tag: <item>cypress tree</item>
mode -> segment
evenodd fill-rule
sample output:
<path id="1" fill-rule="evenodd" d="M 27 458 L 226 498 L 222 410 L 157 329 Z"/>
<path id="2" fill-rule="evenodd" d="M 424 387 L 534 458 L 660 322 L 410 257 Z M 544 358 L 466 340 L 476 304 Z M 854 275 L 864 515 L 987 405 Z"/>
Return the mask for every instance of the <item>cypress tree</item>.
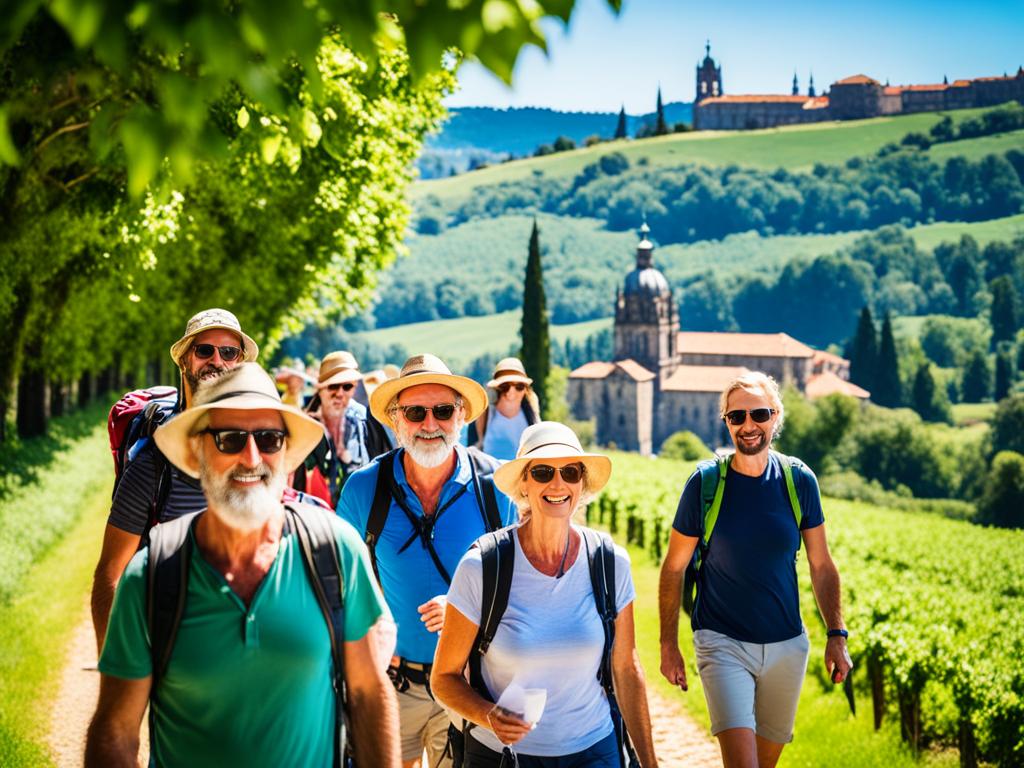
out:
<path id="1" fill-rule="evenodd" d="M 540 400 L 542 412 L 546 414 L 548 410 L 547 395 L 547 382 L 550 370 L 550 347 L 546 299 L 544 290 L 538 226 L 535 219 L 530 237 L 528 258 L 525 275 L 521 329 L 520 333 L 522 342 L 521 358 L 528 376 L 533 379 L 533 388 Z"/>
<path id="2" fill-rule="evenodd" d="M 627 122 L 625 110 L 623 105 L 620 110 L 617 126 L 614 136 L 615 139 L 624 139 L 627 135 Z"/>
<path id="3" fill-rule="evenodd" d="M 850 361 L 850 380 L 854 383 L 869 391 L 873 391 L 875 384 L 875 374 L 878 362 L 878 348 L 876 331 L 870 310 L 866 305 L 862 309 L 855 334 L 848 354 Z"/>
<path id="4" fill-rule="evenodd" d="M 1018 324 L 1018 311 L 1016 294 L 1011 277 L 1004 275 L 993 280 L 990 285 L 992 300 L 990 312 L 990 319 L 992 330 L 992 343 L 993 347 L 1000 342 L 1014 340 Z"/>
<path id="5" fill-rule="evenodd" d="M 991 371 L 989 367 L 987 356 L 984 352 L 976 351 L 970 359 L 964 372 L 962 386 L 962 401 L 971 403 L 985 401 L 991 394 Z"/>
<path id="6" fill-rule="evenodd" d="M 923 420 L 936 422 L 950 421 L 951 414 L 947 399 L 944 394 L 937 389 L 934 377 L 931 368 L 931 363 L 925 361 L 918 369 L 914 377 L 911 395 L 912 401 L 911 405 Z"/>
<path id="7" fill-rule="evenodd" d="M 1007 351 L 1001 351 L 996 355 L 994 398 L 997 402 L 1007 397 L 1010 391 L 1013 379 L 1013 364 Z"/>
<path id="8" fill-rule="evenodd" d="M 883 323 L 879 347 L 875 389 L 872 393 L 872 398 L 877 404 L 888 407 L 900 407 L 903 403 L 902 388 L 899 376 L 899 365 L 890 317 L 887 313 Z"/>
<path id="9" fill-rule="evenodd" d="M 656 123 L 654 133 L 657 136 L 665 135 L 669 133 L 669 129 L 665 118 L 661 92 L 659 86 L 657 94 L 656 117 Z"/>

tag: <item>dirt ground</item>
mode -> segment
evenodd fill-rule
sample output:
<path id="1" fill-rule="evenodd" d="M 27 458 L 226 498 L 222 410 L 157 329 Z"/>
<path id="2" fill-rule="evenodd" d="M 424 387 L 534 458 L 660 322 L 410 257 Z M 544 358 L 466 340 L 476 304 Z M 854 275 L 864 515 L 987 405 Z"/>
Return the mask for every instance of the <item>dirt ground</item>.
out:
<path id="1" fill-rule="evenodd" d="M 72 639 L 59 693 L 51 715 L 51 750 L 58 768 L 82 768 L 85 736 L 98 697 L 100 675 L 95 669 L 96 658 L 95 641 L 90 616 L 85 613 Z M 678 705 L 665 699 L 656 692 L 650 692 L 649 698 L 656 749 L 662 768 L 709 768 L 721 766 L 719 751 L 704 729 L 683 713 Z M 141 733 L 140 763 L 145 766 L 148 756 L 148 730 L 144 722 Z"/>

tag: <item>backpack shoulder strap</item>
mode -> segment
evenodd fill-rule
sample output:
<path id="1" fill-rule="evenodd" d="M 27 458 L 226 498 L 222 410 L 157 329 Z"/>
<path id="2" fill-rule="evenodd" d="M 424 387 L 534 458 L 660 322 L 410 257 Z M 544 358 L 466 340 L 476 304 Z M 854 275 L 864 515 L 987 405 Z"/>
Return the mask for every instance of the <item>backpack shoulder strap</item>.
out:
<path id="1" fill-rule="evenodd" d="M 481 551 L 482 569 L 482 590 L 481 619 L 474 650 L 481 656 L 486 654 L 507 607 L 514 567 L 515 544 L 511 526 L 483 535 L 477 543 Z"/>
<path id="2" fill-rule="evenodd" d="M 615 565 L 614 546 L 610 537 L 588 528 L 580 528 L 586 547 L 595 605 L 602 622 L 605 636 L 605 642 L 597 677 L 606 691 L 611 691 L 613 683 L 611 663 L 611 657 L 615 634 L 615 621 L 618 615 L 616 603 L 615 586 Z"/>
<path id="3" fill-rule="evenodd" d="M 344 617 L 343 576 L 333 527 L 329 518 L 330 512 L 311 505 L 289 505 L 285 506 L 289 522 L 297 537 L 308 577 L 326 623 L 330 640 L 334 674 L 332 683 L 336 701 L 335 736 L 335 766 L 340 766 L 346 745 L 345 711 L 346 705 L 344 654 L 345 621 Z"/>
<path id="4" fill-rule="evenodd" d="M 794 476 L 798 472 L 802 472 L 802 463 L 785 454 L 772 452 L 778 459 L 782 470 L 786 485 L 788 497 L 794 516 L 798 530 L 799 530 L 802 523 L 802 510 L 796 488 Z"/>
<path id="5" fill-rule="evenodd" d="M 702 526 L 702 543 L 705 548 L 708 546 L 721 506 L 725 488 L 725 481 L 731 459 L 731 455 L 717 459 L 714 463 L 706 462 L 700 466 L 701 476 L 701 488 L 703 517 Z"/>
<path id="6" fill-rule="evenodd" d="M 364 541 L 368 549 L 374 574 L 379 584 L 380 579 L 375 550 L 375 546 L 386 523 L 392 499 L 391 482 L 393 475 L 396 449 L 385 454 L 378 460 L 378 469 L 373 500 L 367 523 Z"/>
<path id="7" fill-rule="evenodd" d="M 166 671 L 184 611 L 186 601 L 189 570 L 193 546 L 189 533 L 193 523 L 201 512 L 196 512 L 183 516 L 154 528 L 150 531 L 147 570 L 146 598 L 147 621 L 150 636 L 152 667 L 152 689 L 155 693 Z"/>
<path id="8" fill-rule="evenodd" d="M 493 474 L 481 474 L 478 470 L 475 463 L 470 455 L 470 469 L 478 506 L 484 518 L 485 525 L 488 532 L 496 531 L 502 527 L 502 521 L 498 508 Z"/>

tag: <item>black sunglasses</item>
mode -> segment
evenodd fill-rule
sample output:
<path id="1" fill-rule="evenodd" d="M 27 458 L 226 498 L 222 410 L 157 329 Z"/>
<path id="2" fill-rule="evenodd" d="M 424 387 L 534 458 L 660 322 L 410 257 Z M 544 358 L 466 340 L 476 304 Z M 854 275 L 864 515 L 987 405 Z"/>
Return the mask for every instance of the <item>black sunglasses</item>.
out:
<path id="1" fill-rule="evenodd" d="M 526 389 L 526 385 L 520 381 L 516 383 L 505 383 L 498 386 L 498 390 L 501 394 L 513 388 L 517 391 L 523 391 Z"/>
<path id="2" fill-rule="evenodd" d="M 734 426 L 739 426 L 745 423 L 748 412 L 752 420 L 756 423 L 766 423 L 777 410 L 770 408 L 756 408 L 751 410 L 741 409 L 731 410 L 725 414 L 724 418 L 730 424 Z"/>
<path id="3" fill-rule="evenodd" d="M 337 392 L 339 388 L 347 392 L 351 391 L 356 385 L 352 382 L 348 382 L 344 383 L 337 383 L 328 385 L 326 388 L 329 392 L 333 393 Z"/>
<path id="4" fill-rule="evenodd" d="M 207 359 L 212 358 L 215 350 L 219 352 L 221 359 L 226 362 L 233 362 L 241 356 L 242 352 L 241 348 L 234 346 L 220 346 L 206 343 L 194 344 L 192 350 L 198 359 Z"/>
<path id="5" fill-rule="evenodd" d="M 428 410 L 432 411 L 434 418 L 438 421 L 446 421 L 452 418 L 457 406 L 454 404 L 436 404 L 428 408 L 421 405 L 396 406 L 396 410 L 402 411 L 406 420 L 413 423 L 419 423 L 424 421 Z"/>
<path id="6" fill-rule="evenodd" d="M 284 430 L 264 429 L 249 431 L 237 429 L 219 429 L 209 428 L 202 431 L 211 435 L 218 450 L 225 454 L 238 454 L 246 447 L 250 434 L 254 438 L 257 449 L 262 453 L 267 454 L 277 453 L 283 446 L 287 434 Z"/>
<path id="7" fill-rule="evenodd" d="M 558 470 L 563 480 L 569 484 L 579 483 L 585 473 L 585 466 L 579 463 L 575 463 L 562 466 Z M 546 484 L 553 480 L 556 469 L 549 465 L 539 464 L 530 467 L 529 472 L 532 478 L 539 483 Z"/>

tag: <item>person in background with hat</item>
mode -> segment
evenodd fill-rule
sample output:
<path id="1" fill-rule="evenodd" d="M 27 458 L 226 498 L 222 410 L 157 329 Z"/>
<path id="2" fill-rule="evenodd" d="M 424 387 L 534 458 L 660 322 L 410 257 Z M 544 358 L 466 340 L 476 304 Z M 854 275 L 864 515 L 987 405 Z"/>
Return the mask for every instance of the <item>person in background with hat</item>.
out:
<path id="1" fill-rule="evenodd" d="M 525 428 L 540 421 L 540 411 L 538 398 L 531 388 L 532 379 L 527 376 L 522 362 L 513 356 L 499 361 L 487 386 L 493 394 L 493 402 L 471 427 L 475 434 L 470 434 L 468 442 L 490 456 L 502 460 L 510 460 L 515 457 L 521 436 Z"/>
<path id="2" fill-rule="evenodd" d="M 102 649 L 109 614 L 116 586 L 128 562 L 136 552 L 152 521 L 163 522 L 206 507 L 206 499 L 198 483 L 169 463 L 151 440 L 127 466 L 117 485 L 104 535 L 100 558 L 95 570 L 91 599 L 91 607 L 98 652 Z M 184 335 L 170 347 L 170 356 L 180 370 L 177 411 L 187 407 L 200 383 L 210 380 L 242 363 L 256 360 L 259 350 L 254 340 L 243 332 L 235 315 L 226 310 L 214 308 L 197 313 L 188 321 Z"/>
<path id="3" fill-rule="evenodd" d="M 379 423 L 371 419 L 364 405 L 352 399 L 363 378 L 355 358 L 349 351 L 336 351 L 325 356 L 321 362 L 317 384 L 317 394 L 308 406 L 312 416 L 323 423 L 325 431 L 324 439 L 296 471 L 293 481 L 293 487 L 321 498 L 333 509 L 337 504 L 343 486 L 349 476 L 377 456 L 390 450 L 392 446 Z"/>
<path id="4" fill-rule="evenodd" d="M 86 766 L 136 765 L 140 726 L 147 704 L 151 707 L 151 757 L 159 766 L 305 766 L 327 768 L 335 764 L 335 696 L 330 630 L 317 600 L 295 526 L 329 526 L 340 563 L 344 627 L 343 648 L 347 716 L 356 762 L 368 766 L 398 766 L 397 705 L 385 668 L 380 624 L 391 620 L 372 573 L 366 549 L 351 526 L 321 507 L 302 505 L 287 512 L 281 500 L 287 476 L 320 439 L 322 427 L 295 407 L 283 404 L 270 377 L 256 364 L 245 364 L 198 389 L 193 406 L 157 429 L 154 438 L 168 459 L 189 476 L 198 477 L 210 505 L 186 519 L 192 556 L 184 556 L 186 597 L 168 663 L 156 684 L 147 600 L 148 546 L 132 559 L 117 590 L 107 640 L 100 659 L 101 685 L 97 711 L 88 732 Z"/>
<path id="5" fill-rule="evenodd" d="M 464 766 L 468 768 L 498 768 L 508 744 L 523 768 L 574 766 L 619 768 L 621 756 L 608 697 L 597 676 L 605 646 L 604 626 L 596 607 L 590 567 L 592 533 L 571 523 L 573 515 L 599 492 L 611 474 L 611 462 L 606 456 L 584 452 L 575 433 L 563 424 L 544 421 L 525 429 L 515 459 L 496 470 L 495 484 L 518 504 L 523 522 L 513 529 L 514 563 L 507 605 L 481 666 L 482 679 L 492 699 L 484 698 L 466 679 L 465 670 L 482 621 L 483 573 L 481 549 L 471 548 L 456 568 L 448 595 L 446 617 L 433 668 L 432 686 L 440 702 L 476 726 L 466 731 Z M 633 607 L 635 593 L 627 551 L 614 545 L 615 605 L 618 611 L 611 660 L 616 698 L 642 767 L 656 766 L 644 675 L 635 649 Z M 546 689 L 546 703 L 535 725 L 495 704 L 505 689 L 514 683 L 525 689 Z"/>
<path id="6" fill-rule="evenodd" d="M 430 668 L 444 616 L 444 601 L 454 569 L 472 542 L 488 530 L 509 524 L 516 518 L 510 500 L 490 486 L 498 519 L 493 527 L 487 518 L 486 479 L 478 475 L 458 437 L 464 423 L 477 417 L 486 406 L 487 395 L 481 386 L 469 378 L 453 375 L 441 360 L 427 353 L 408 358 L 398 377 L 379 384 L 370 395 L 371 412 L 380 421 L 393 429 L 399 447 L 351 475 L 343 489 L 337 512 L 367 540 L 382 590 L 398 626 L 396 655 L 389 670 L 399 695 L 403 763 L 407 768 L 418 765 L 425 747 L 430 768 L 452 764 L 444 754 L 449 721 L 445 711 L 434 701 L 429 684 Z M 385 518 L 376 537 L 371 529 L 377 499 L 382 499 Z"/>
<path id="7" fill-rule="evenodd" d="M 310 381 L 302 368 L 301 363 L 296 363 L 292 365 L 284 365 L 277 369 L 275 375 L 275 380 L 279 385 L 283 385 L 282 401 L 287 404 L 302 408 L 305 402 L 305 392 L 306 384 Z"/>

